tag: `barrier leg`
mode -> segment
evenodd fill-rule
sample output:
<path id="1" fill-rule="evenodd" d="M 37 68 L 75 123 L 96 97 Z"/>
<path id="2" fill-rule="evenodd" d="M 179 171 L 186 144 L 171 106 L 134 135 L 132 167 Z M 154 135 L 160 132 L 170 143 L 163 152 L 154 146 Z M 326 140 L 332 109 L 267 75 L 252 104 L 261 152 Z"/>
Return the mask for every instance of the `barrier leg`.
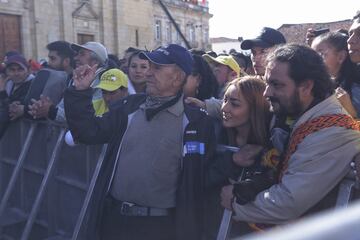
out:
<path id="1" fill-rule="evenodd" d="M 11 193 L 13 189 L 18 178 L 18 176 L 22 167 L 27 154 L 32 140 L 33 135 L 37 125 L 36 123 L 32 123 L 28 133 L 23 147 L 19 157 L 16 165 L 12 174 L 8 185 L 5 191 L 3 198 L 1 199 L 0 208 L 0 218 L 3 216 L 5 208 Z"/>
<path id="2" fill-rule="evenodd" d="M 81 228 L 83 222 L 88 209 L 89 204 L 92 196 L 95 185 L 98 178 L 99 173 L 104 159 L 107 147 L 107 145 L 104 145 L 101 153 L 98 160 L 93 176 L 91 180 L 90 185 L 85 198 L 84 203 L 81 210 L 71 239 L 73 240 L 77 240 L 80 232 Z"/>
<path id="3" fill-rule="evenodd" d="M 336 208 L 347 207 L 349 203 L 351 200 L 353 189 L 355 185 L 355 181 L 350 179 L 346 179 L 342 181 L 340 185 L 338 194 L 336 202 Z"/>
<path id="4" fill-rule="evenodd" d="M 47 185 L 52 174 L 57 160 L 59 155 L 59 152 L 63 143 L 64 133 L 65 135 L 65 129 L 61 129 L 61 131 L 59 135 L 55 146 L 48 166 L 43 179 L 41 183 L 40 188 L 35 200 L 34 204 L 32 208 L 27 222 L 25 228 L 21 237 L 21 240 L 25 240 L 28 239 L 34 222 L 38 212 L 41 203 L 46 190 Z"/>
<path id="5" fill-rule="evenodd" d="M 230 232 L 231 226 L 232 211 L 225 209 L 223 215 L 219 230 L 217 237 L 217 240 L 226 240 Z"/>

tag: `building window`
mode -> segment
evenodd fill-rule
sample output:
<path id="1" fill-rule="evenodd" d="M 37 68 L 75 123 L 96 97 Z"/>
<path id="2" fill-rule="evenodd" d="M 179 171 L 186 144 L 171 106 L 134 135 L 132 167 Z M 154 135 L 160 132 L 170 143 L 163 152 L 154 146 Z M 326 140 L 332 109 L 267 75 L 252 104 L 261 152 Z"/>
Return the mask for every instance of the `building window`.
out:
<path id="1" fill-rule="evenodd" d="M 209 42 L 209 30 L 207 29 L 205 29 L 203 34 L 204 34 L 203 38 L 204 36 L 204 43 L 208 44 Z"/>
<path id="2" fill-rule="evenodd" d="M 139 47 L 139 32 L 137 28 L 135 31 L 135 43 L 136 47 Z"/>
<path id="3" fill-rule="evenodd" d="M 196 38 L 195 37 L 195 26 L 192 24 L 190 24 L 189 27 L 189 41 L 191 42 L 195 42 Z"/>
<path id="4" fill-rule="evenodd" d="M 172 41 L 172 27 L 171 22 L 167 22 L 166 27 L 166 41 L 169 43 L 173 42 Z"/>
<path id="5" fill-rule="evenodd" d="M 176 29 L 175 34 L 175 39 L 174 37 L 175 43 L 178 43 L 178 45 L 181 41 L 182 40 L 180 35 L 178 31 Z M 177 25 L 180 30 L 181 30 L 181 26 L 179 22 L 176 22 Z"/>
<path id="6" fill-rule="evenodd" d="M 88 34 L 77 34 L 77 39 L 78 39 L 77 43 L 80 44 L 80 45 L 90 41 L 94 41 L 94 35 Z"/>
<path id="7" fill-rule="evenodd" d="M 161 41 L 161 34 L 162 36 L 161 27 L 161 22 L 160 20 L 156 20 L 155 23 L 155 40 Z"/>

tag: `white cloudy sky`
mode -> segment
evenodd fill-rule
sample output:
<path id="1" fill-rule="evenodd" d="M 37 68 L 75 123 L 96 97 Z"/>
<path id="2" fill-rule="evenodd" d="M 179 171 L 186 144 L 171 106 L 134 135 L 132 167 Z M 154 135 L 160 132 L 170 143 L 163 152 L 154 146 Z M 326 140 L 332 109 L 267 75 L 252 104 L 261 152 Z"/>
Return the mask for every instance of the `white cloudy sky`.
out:
<path id="1" fill-rule="evenodd" d="M 274 28 L 278 28 L 283 24 L 317 22 L 328 22 L 349 19 L 353 17 L 358 9 L 360 11 L 360 0 L 272 0 L 209 0 L 209 12 L 214 15 L 210 20 L 210 37 L 223 37 L 236 38 L 240 36 L 247 38 L 255 36 L 262 27 L 266 26 Z"/>

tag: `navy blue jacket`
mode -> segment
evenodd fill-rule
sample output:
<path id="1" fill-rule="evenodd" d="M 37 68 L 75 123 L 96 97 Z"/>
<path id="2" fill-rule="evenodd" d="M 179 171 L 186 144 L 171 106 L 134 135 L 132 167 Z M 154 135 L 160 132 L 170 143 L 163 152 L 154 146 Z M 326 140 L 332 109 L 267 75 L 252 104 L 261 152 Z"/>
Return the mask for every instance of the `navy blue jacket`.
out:
<path id="1" fill-rule="evenodd" d="M 228 169 L 223 163 L 217 162 L 214 157 L 216 142 L 213 123 L 204 111 L 184 104 L 185 112 L 188 122 L 184 130 L 183 146 L 190 142 L 199 142 L 204 148 L 202 153 L 189 153 L 185 154 L 182 160 L 182 170 L 177 191 L 176 211 L 177 233 L 177 239 L 200 239 L 205 228 L 204 223 L 204 211 L 206 210 L 207 194 L 208 189 L 222 185 L 228 179 L 222 169 Z M 116 155 L 128 122 L 128 115 L 136 111 L 139 107 L 146 99 L 146 95 L 132 95 L 110 106 L 110 111 L 99 118 L 94 116 L 94 112 L 91 100 L 92 93 L 90 89 L 81 91 L 75 90 L 72 86 L 65 91 L 64 98 L 66 118 L 74 139 L 86 144 L 95 144 L 108 143 L 108 148 L 94 191 L 90 208 L 92 211 L 89 216 L 89 222 L 83 225 L 87 228 L 87 239 L 93 238 L 97 235 L 93 232 L 100 227 L 100 223 L 102 208 L 116 160 Z"/>

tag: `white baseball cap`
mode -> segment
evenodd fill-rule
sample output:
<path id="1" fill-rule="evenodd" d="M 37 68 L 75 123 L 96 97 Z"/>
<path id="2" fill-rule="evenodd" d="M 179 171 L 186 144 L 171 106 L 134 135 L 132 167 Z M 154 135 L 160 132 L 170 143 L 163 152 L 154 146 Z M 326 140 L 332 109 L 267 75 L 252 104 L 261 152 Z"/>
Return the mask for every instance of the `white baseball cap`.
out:
<path id="1" fill-rule="evenodd" d="M 102 64 L 104 64 L 106 63 L 108 59 L 108 55 L 107 50 L 105 47 L 105 46 L 98 42 L 88 42 L 82 45 L 76 44 L 71 44 L 71 48 L 76 52 L 79 52 L 81 48 L 82 49 L 86 49 L 95 53 L 99 58 L 102 62 Z"/>

